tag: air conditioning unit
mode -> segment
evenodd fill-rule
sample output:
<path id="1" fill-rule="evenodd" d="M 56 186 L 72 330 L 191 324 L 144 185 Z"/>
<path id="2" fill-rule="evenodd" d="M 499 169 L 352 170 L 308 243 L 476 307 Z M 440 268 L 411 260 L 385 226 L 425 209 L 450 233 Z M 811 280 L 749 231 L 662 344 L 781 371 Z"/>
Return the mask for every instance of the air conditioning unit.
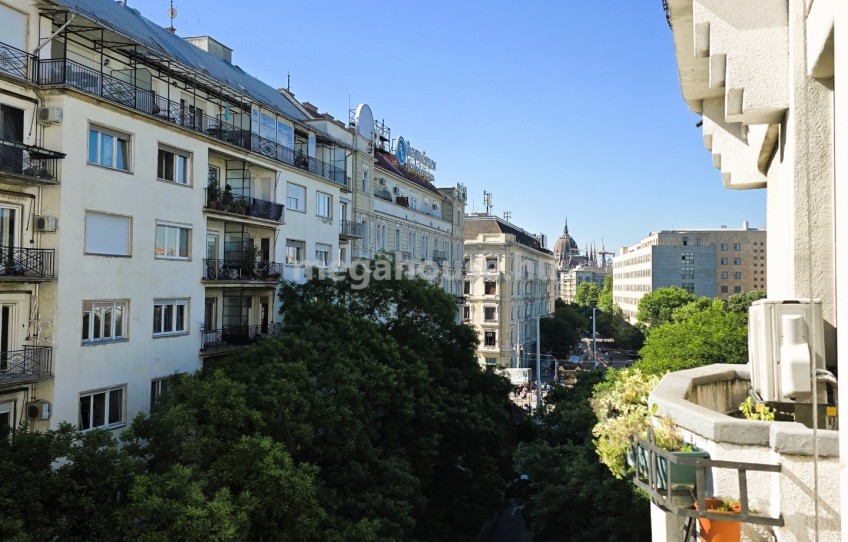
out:
<path id="1" fill-rule="evenodd" d="M 36 400 L 26 403 L 26 410 L 27 418 L 31 420 L 46 420 L 50 418 L 51 412 L 51 406 L 49 402 L 45 400 Z"/>
<path id="2" fill-rule="evenodd" d="M 51 124 L 61 124 L 63 117 L 63 110 L 59 107 L 40 107 L 37 112 L 37 119 L 40 124 L 48 125 Z"/>
<path id="3" fill-rule="evenodd" d="M 40 232 L 53 232 L 57 231 L 58 227 L 58 221 L 57 217 L 45 215 L 35 216 L 35 231 Z"/>
<path id="4" fill-rule="evenodd" d="M 754 302 L 749 310 L 749 365 L 752 389 L 763 401 L 811 403 L 812 399 L 812 376 L 814 369 L 825 369 L 825 361 L 822 310 L 821 300 L 777 300 L 765 299 Z"/>
<path id="5" fill-rule="evenodd" d="M 386 181 L 385 178 L 379 178 L 379 180 L 378 181 L 381 186 L 385 186 L 386 185 Z"/>

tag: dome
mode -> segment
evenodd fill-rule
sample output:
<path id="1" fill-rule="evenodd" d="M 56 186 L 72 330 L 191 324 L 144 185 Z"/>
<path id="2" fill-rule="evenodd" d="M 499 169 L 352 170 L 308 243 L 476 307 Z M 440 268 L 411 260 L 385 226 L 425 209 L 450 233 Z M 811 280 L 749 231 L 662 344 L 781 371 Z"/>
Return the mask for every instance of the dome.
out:
<path id="1" fill-rule="evenodd" d="M 569 235 L 568 230 L 567 221 L 566 221 L 563 234 L 556 242 L 554 246 L 554 254 L 561 260 L 564 256 L 575 255 L 579 253 L 579 249 L 575 240 Z"/>

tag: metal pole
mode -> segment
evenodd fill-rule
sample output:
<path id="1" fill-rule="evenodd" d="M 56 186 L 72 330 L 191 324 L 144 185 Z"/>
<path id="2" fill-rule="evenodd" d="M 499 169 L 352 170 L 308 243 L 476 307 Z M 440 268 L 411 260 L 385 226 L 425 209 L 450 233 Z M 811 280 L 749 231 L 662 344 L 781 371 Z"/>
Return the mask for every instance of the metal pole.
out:
<path id="1" fill-rule="evenodd" d="M 592 327 L 593 343 L 592 348 L 593 352 L 593 356 L 595 363 L 595 367 L 597 367 L 598 359 L 597 353 L 596 338 L 596 309 L 597 308 L 593 307 L 592 312 L 593 313 L 592 320 Z"/>
<path id="2" fill-rule="evenodd" d="M 536 404 L 537 412 L 539 412 L 542 406 L 541 393 L 541 379 L 540 364 L 541 350 L 540 345 L 541 341 L 540 330 L 540 321 L 541 317 L 540 315 L 536 317 L 536 369 L 536 397 L 537 399 Z"/>

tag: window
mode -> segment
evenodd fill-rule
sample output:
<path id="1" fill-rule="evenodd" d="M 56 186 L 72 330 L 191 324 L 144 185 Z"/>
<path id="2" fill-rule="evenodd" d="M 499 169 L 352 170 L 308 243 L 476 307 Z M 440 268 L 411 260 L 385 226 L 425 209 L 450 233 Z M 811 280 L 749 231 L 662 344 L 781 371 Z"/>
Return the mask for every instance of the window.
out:
<path id="1" fill-rule="evenodd" d="M 496 295 L 496 282 L 492 281 L 486 281 L 484 284 L 484 291 L 485 295 Z"/>
<path id="2" fill-rule="evenodd" d="M 492 347 L 496 346 L 496 331 L 486 331 L 484 334 L 484 345 L 487 347 Z"/>
<path id="3" fill-rule="evenodd" d="M 487 258 L 486 261 L 486 270 L 489 272 L 496 272 L 498 269 L 498 262 L 497 258 Z"/>
<path id="4" fill-rule="evenodd" d="M 167 393 L 170 383 L 171 377 L 167 377 L 163 378 L 155 379 L 151 380 L 150 403 L 150 409 L 153 410 L 163 394 Z"/>
<path id="5" fill-rule="evenodd" d="M 497 365 L 497 358 L 493 357 L 485 357 L 485 363 L 487 367 L 492 367 Z"/>
<path id="6" fill-rule="evenodd" d="M 401 249 L 401 230 L 399 229 L 395 229 L 395 243 L 394 247 L 395 251 L 400 251 Z"/>
<path id="7" fill-rule="evenodd" d="M 86 430 L 96 428 L 111 428 L 125 423 L 124 414 L 124 406 L 125 386 L 84 393 L 80 395 L 79 406 L 79 430 Z"/>
<path id="8" fill-rule="evenodd" d="M 468 321 L 470 320 L 470 306 L 464 306 L 463 309 L 463 320 Z"/>
<path id="9" fill-rule="evenodd" d="M 362 172 L 362 190 L 367 193 L 368 193 L 369 189 L 369 172 L 366 168 Z"/>
<path id="10" fill-rule="evenodd" d="M 85 219 L 85 253 L 89 255 L 131 256 L 131 218 L 126 216 L 114 215 L 95 212 L 86 212 Z"/>
<path id="11" fill-rule="evenodd" d="M 496 320 L 496 307 L 484 307 L 484 320 L 487 321 L 492 321 Z"/>
<path id="12" fill-rule="evenodd" d="M 306 208 L 306 191 L 305 187 L 295 184 L 289 183 L 287 187 L 287 201 L 286 205 L 289 210 L 301 212 L 305 212 Z"/>
<path id="13" fill-rule="evenodd" d="M 728 258 L 726 257 L 721 257 L 720 262 L 721 265 L 727 265 L 728 263 Z"/>
<path id="14" fill-rule="evenodd" d="M 464 286 L 463 293 L 466 295 L 470 295 L 471 291 L 471 285 L 470 281 L 464 281 Z"/>
<path id="15" fill-rule="evenodd" d="M 188 259 L 190 255 L 190 229 L 183 227 L 168 225 L 158 224 L 156 229 L 155 254 L 156 258 L 171 259 Z"/>
<path id="16" fill-rule="evenodd" d="M 683 238 L 682 236 L 682 244 L 685 246 L 689 245 L 688 244 L 688 239 L 685 235 Z"/>
<path id="17" fill-rule="evenodd" d="M 176 183 L 177 184 L 190 185 L 190 169 L 189 165 L 190 161 L 188 153 L 173 149 L 160 147 L 158 151 L 157 168 L 157 175 L 159 179 Z"/>
<path id="18" fill-rule="evenodd" d="M 736 251 L 741 251 L 741 244 L 739 243 L 734 243 L 733 250 Z"/>
<path id="19" fill-rule="evenodd" d="M 696 246 L 701 246 L 701 240 L 700 238 L 696 238 L 695 243 Z"/>
<path id="20" fill-rule="evenodd" d="M 127 338 L 127 331 L 124 326 L 127 318 L 127 301 L 91 301 L 83 303 L 82 334 L 82 344 L 119 341 Z"/>
<path id="21" fill-rule="evenodd" d="M 316 212 L 317 216 L 325 218 L 331 218 L 332 199 L 330 195 L 324 193 L 318 192 L 316 196 Z"/>
<path id="22" fill-rule="evenodd" d="M 88 163 L 93 164 L 124 171 L 129 171 L 129 148 L 130 136 L 125 134 L 104 128 L 92 125 L 89 129 L 88 154 Z"/>
<path id="23" fill-rule="evenodd" d="M 331 246 L 324 244 L 316 244 L 315 254 L 316 266 L 325 268 L 329 267 L 330 263 L 330 256 Z"/>
<path id="24" fill-rule="evenodd" d="M 722 271 L 720 275 L 721 279 L 728 279 L 728 272 L 726 271 Z"/>
<path id="25" fill-rule="evenodd" d="M 742 273 L 740 272 L 734 272 L 734 279 L 739 280 L 742 278 Z"/>
<path id="26" fill-rule="evenodd" d="M 286 265 L 300 265 L 303 261 L 305 249 L 305 242 L 294 240 L 287 240 L 286 249 Z"/>
<path id="27" fill-rule="evenodd" d="M 742 292 L 741 286 L 736 285 L 738 286 L 734 286 L 734 293 L 741 293 L 741 290 Z"/>
<path id="28" fill-rule="evenodd" d="M 736 265 L 741 265 L 742 261 L 742 259 L 737 257 L 733 259 L 733 264 Z"/>
<path id="29" fill-rule="evenodd" d="M 728 286 L 724 285 L 722 286 L 721 287 L 721 293 L 728 293 Z"/>
<path id="30" fill-rule="evenodd" d="M 726 243 L 721 243 L 720 248 L 723 251 L 727 251 L 728 249 L 728 244 Z"/>
<path id="31" fill-rule="evenodd" d="M 188 318 L 187 319 L 188 299 L 162 299 L 154 301 L 153 324 L 153 332 L 154 336 L 162 336 L 186 334 Z"/>

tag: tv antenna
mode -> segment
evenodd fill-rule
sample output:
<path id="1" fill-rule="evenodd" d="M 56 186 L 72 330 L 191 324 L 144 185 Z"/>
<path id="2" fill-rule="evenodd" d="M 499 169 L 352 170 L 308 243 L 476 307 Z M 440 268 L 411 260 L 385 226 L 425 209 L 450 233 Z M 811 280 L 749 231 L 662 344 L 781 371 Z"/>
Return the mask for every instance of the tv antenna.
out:
<path id="1" fill-rule="evenodd" d="M 171 0 L 170 5 L 167 11 L 167 15 L 170 20 L 170 26 L 166 30 L 173 34 L 176 30 L 173 24 L 174 20 L 178 13 L 176 9 L 173 5 L 173 0 Z"/>
<path id="2" fill-rule="evenodd" d="M 506 221 L 510 221 L 511 217 L 511 211 L 504 211 L 503 216 Z"/>
<path id="3" fill-rule="evenodd" d="M 490 215 L 490 211 L 493 206 L 492 201 L 492 193 L 484 190 L 484 195 L 483 202 L 486 209 L 486 215 Z"/>

